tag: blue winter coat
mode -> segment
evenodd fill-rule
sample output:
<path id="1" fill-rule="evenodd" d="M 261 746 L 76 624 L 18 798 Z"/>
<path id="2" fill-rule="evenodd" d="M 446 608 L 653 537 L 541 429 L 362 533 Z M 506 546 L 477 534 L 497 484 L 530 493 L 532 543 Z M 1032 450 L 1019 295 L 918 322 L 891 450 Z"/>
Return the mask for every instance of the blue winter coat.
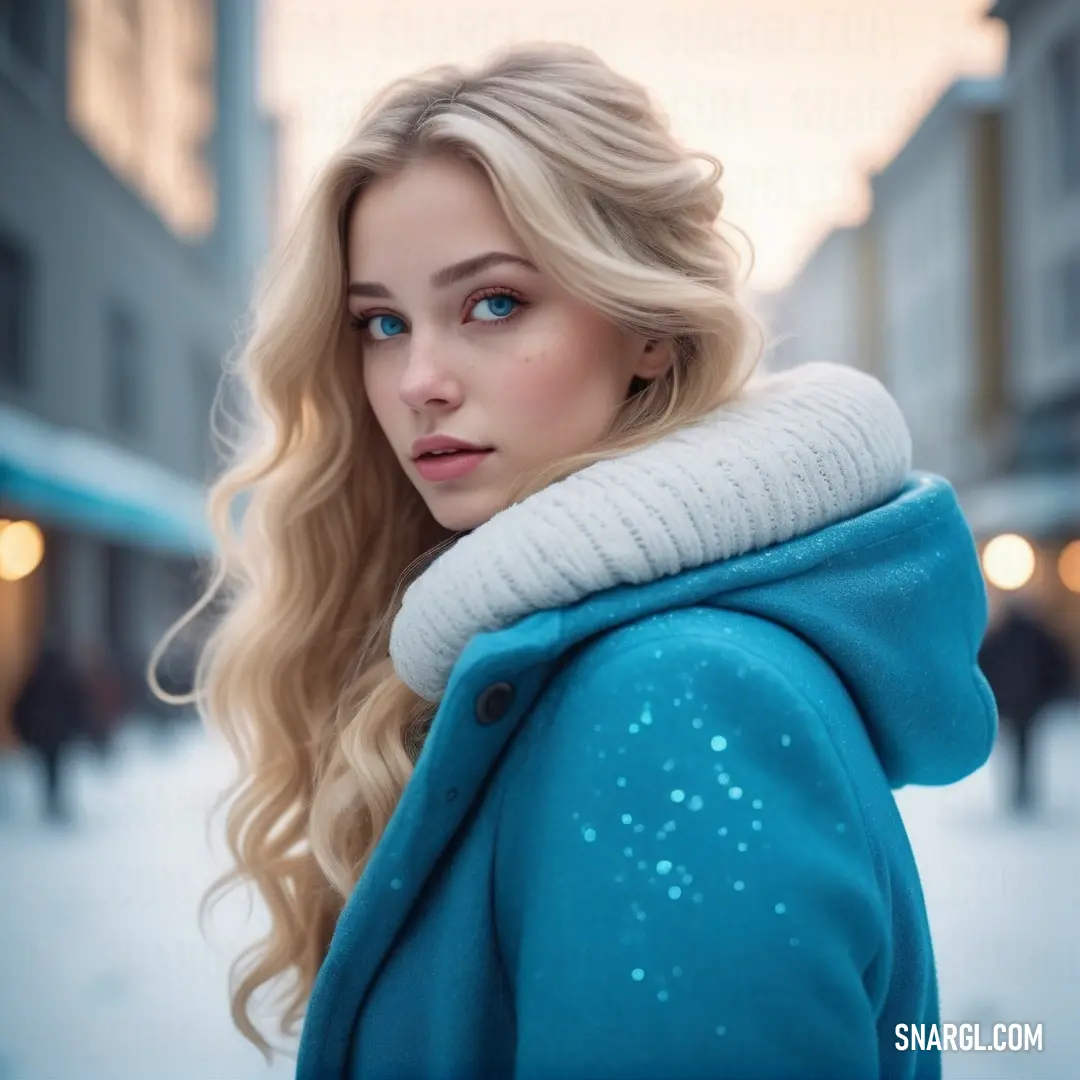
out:
<path id="1" fill-rule="evenodd" d="M 310 1002 L 297 1068 L 300 1080 L 488 1080 L 795 1080 L 929 1080 L 941 1074 L 937 1053 L 895 1050 L 895 1025 L 938 1020 L 935 970 L 920 881 L 891 787 L 953 782 L 987 759 L 997 727 L 993 700 L 975 662 L 986 619 L 985 593 L 970 533 L 946 482 L 920 475 L 885 506 L 796 541 L 641 586 L 612 588 L 567 608 L 537 612 L 502 632 L 478 635 L 460 657 L 411 783 L 342 917 Z"/>

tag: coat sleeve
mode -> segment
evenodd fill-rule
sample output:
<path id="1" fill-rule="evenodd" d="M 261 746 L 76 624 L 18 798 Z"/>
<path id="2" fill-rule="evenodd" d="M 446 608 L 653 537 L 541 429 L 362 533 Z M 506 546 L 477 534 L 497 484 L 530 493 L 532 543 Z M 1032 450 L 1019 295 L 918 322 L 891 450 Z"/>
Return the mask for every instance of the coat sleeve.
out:
<path id="1" fill-rule="evenodd" d="M 731 1080 L 871 1080 L 880 1074 L 876 1011 L 863 980 L 884 949 L 887 915 L 865 830 L 846 772 L 809 695 L 768 659 L 713 633 L 658 637 L 612 635 L 571 667 L 560 698 L 536 713 L 511 759 L 498 836 L 495 875 L 496 918 L 514 996 L 517 1023 L 515 1079 Z"/>

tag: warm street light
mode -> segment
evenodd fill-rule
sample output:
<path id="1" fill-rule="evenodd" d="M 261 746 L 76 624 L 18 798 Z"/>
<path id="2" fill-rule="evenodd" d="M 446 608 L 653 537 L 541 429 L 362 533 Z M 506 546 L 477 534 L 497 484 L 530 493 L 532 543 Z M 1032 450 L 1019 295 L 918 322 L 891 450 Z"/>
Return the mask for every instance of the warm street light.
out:
<path id="1" fill-rule="evenodd" d="M 1080 539 L 1068 544 L 1061 553 L 1058 562 L 1058 567 L 1060 578 L 1067 589 L 1075 593 L 1080 593 Z"/>
<path id="2" fill-rule="evenodd" d="M 988 581 L 997 588 L 1007 591 L 1013 591 L 1021 588 L 1029 582 L 1034 573 L 1036 560 L 1034 550 L 1029 542 L 1019 535 L 1006 534 L 997 537 L 987 543 L 982 556 L 983 571 Z"/>
<path id="3" fill-rule="evenodd" d="M 41 530 L 30 521 L 17 521 L 12 523 L 4 524 L 0 532 L 0 580 L 13 582 L 29 576 L 41 563 L 44 553 L 44 540 Z"/>

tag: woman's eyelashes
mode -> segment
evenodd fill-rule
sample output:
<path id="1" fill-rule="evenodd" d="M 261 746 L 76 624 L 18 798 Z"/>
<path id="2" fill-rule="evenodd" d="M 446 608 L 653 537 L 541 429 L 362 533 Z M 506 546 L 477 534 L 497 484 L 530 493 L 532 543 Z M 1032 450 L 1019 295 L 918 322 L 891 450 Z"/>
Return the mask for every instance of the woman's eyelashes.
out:
<path id="1" fill-rule="evenodd" d="M 375 313 L 358 317 L 354 316 L 350 319 L 352 327 L 362 333 L 371 341 L 384 341 L 404 333 L 406 326 L 405 321 L 398 316 L 388 314 Z"/>
<path id="2" fill-rule="evenodd" d="M 484 291 L 480 294 L 469 299 L 469 310 L 475 322 L 505 322 L 514 317 L 525 307 L 525 300 L 512 290 L 496 287 Z M 478 314 L 485 306 L 488 314 Z"/>
<path id="3" fill-rule="evenodd" d="M 491 287 L 471 296 L 465 307 L 466 315 L 464 321 L 490 325 L 498 325 L 511 321 L 527 306 L 527 302 L 515 291 L 504 287 Z M 350 315 L 349 321 L 352 328 L 373 343 L 390 340 L 405 333 L 409 326 L 401 316 L 385 312 L 369 312 L 359 315 Z"/>

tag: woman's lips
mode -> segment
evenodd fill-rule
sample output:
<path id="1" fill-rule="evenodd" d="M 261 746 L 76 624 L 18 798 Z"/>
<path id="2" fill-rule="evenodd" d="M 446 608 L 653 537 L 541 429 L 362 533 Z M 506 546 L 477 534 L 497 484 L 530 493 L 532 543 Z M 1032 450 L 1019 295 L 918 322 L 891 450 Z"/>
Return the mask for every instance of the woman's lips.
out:
<path id="1" fill-rule="evenodd" d="M 423 455 L 415 460 L 414 464 L 420 476 L 430 482 L 441 482 L 459 478 L 471 472 L 491 454 L 494 450 L 470 451 L 463 450 L 431 455 Z"/>

